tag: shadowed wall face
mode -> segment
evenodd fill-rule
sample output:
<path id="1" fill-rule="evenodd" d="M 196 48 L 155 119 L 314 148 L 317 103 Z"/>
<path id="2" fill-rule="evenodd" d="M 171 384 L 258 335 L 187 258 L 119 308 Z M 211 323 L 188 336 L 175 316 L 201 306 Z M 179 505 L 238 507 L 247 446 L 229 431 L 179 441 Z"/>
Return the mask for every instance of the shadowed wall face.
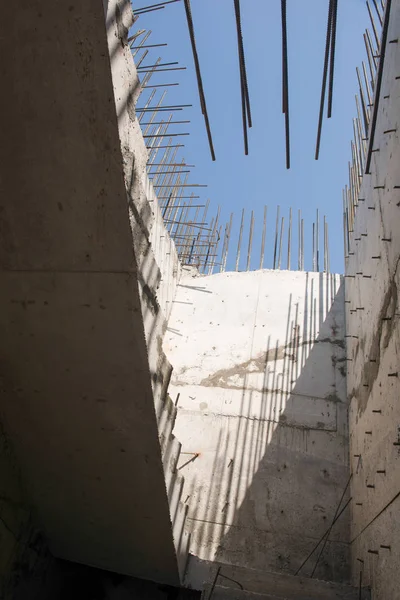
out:
<path id="1" fill-rule="evenodd" d="M 372 157 L 370 175 L 364 175 L 359 197 L 363 200 L 357 206 L 353 230 L 350 234 L 350 254 L 346 262 L 346 295 L 347 351 L 349 359 L 348 382 L 351 468 L 353 472 L 351 493 L 353 497 L 351 542 L 353 576 L 355 584 L 359 579 L 361 570 L 364 585 L 371 585 L 374 600 L 384 600 L 398 597 L 400 585 L 399 557 L 400 553 L 400 405 L 399 401 L 400 385 L 399 373 L 400 331 L 399 327 L 400 255 L 400 149 L 399 136 L 400 90 L 399 72 L 400 58 L 400 0 L 392 0 L 376 126 L 374 132 L 369 131 L 369 138 L 373 136 Z"/>
<path id="2" fill-rule="evenodd" d="M 189 518 L 193 529 L 191 552 L 203 559 L 220 561 L 255 568 L 295 572 L 331 523 L 348 479 L 348 444 L 344 338 L 344 303 L 342 281 L 339 276 L 311 273 L 263 271 L 196 277 L 194 271 L 187 270 L 180 282 L 167 334 L 166 352 L 174 368 L 170 390 L 173 399 L 179 394 L 176 432 L 184 446 L 180 465 L 186 481 L 184 495 L 190 497 Z M 316 572 L 319 578 L 343 581 L 348 578 L 348 551 L 349 525 L 347 508 L 333 529 Z M 311 573 L 315 555 L 301 573 Z"/>
<path id="3" fill-rule="evenodd" d="M 107 569 L 169 583 L 178 583 L 179 579 L 158 434 L 139 287 L 139 270 L 133 242 L 103 6 L 98 2 L 23 1 L 16 7 L 6 6 L 0 28 L 0 73 L 9 93 L 1 95 L 0 196 L 0 329 L 1 420 L 11 441 L 29 493 L 54 555 Z"/>

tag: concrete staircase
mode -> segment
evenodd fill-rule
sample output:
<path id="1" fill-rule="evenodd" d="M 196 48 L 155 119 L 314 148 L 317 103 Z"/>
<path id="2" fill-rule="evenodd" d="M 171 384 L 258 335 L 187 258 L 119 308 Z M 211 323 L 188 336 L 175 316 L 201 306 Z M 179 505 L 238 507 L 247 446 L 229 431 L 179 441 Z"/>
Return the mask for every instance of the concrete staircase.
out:
<path id="1" fill-rule="evenodd" d="M 348 585 L 324 581 L 282 573 L 264 572 L 248 568 L 202 561 L 191 555 L 185 579 L 186 585 L 202 591 L 201 600 L 361 600 L 370 600 L 370 590 L 365 588 L 359 594 L 359 590 Z"/>
<path id="2" fill-rule="evenodd" d="M 169 395 L 167 393 L 157 408 L 157 417 L 159 430 L 159 434 L 168 500 L 173 531 L 173 535 L 177 557 L 180 575 L 182 580 L 186 567 L 189 554 L 190 533 L 187 528 L 186 520 L 188 509 L 188 505 L 182 501 L 184 479 L 177 469 L 177 466 L 181 450 L 181 444 L 172 433 L 175 422 L 177 410 Z"/>

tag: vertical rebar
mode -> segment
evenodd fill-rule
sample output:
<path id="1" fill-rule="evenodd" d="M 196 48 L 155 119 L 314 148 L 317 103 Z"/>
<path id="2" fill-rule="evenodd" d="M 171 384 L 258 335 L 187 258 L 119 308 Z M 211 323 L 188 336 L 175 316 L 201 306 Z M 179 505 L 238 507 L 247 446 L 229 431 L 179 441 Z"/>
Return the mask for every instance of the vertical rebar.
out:
<path id="1" fill-rule="evenodd" d="M 378 6 L 377 1 L 378 0 L 373 0 L 374 5 L 380 22 L 381 27 L 383 24 L 383 20 L 382 15 Z"/>
<path id="2" fill-rule="evenodd" d="M 284 231 L 284 217 L 281 218 L 280 236 L 279 245 L 278 264 L 278 268 L 280 271 L 281 267 L 282 247 L 282 246 Z"/>
<path id="3" fill-rule="evenodd" d="M 227 239 L 226 244 L 225 253 L 223 261 L 223 271 L 225 271 L 226 270 L 226 266 L 229 248 L 230 237 L 232 228 L 233 217 L 233 213 L 231 213 L 230 218 L 227 234 Z"/>
<path id="4" fill-rule="evenodd" d="M 315 223 L 313 223 L 312 228 L 313 243 L 312 246 L 312 270 L 314 271 L 316 270 L 315 251 Z"/>
<path id="5" fill-rule="evenodd" d="M 378 115 L 379 105 L 379 101 L 381 94 L 381 89 L 383 77 L 383 72 L 385 61 L 385 57 L 390 19 L 392 0 L 387 0 L 386 5 L 386 9 L 384 15 L 384 22 L 382 30 L 382 41 L 380 49 L 379 67 L 377 73 L 376 82 L 375 99 L 371 118 L 370 137 L 366 160 L 366 174 L 370 174 L 370 170 L 375 131 Z"/>
<path id="6" fill-rule="evenodd" d="M 289 90 L 288 67 L 288 58 L 287 35 L 287 9 L 286 0 L 281 0 L 281 14 L 282 36 L 282 98 L 283 112 L 285 116 L 285 133 L 286 155 L 286 168 L 290 170 L 290 131 L 289 108 Z"/>
<path id="7" fill-rule="evenodd" d="M 304 271 L 305 264 L 304 259 L 304 219 L 301 219 L 301 270 Z"/>
<path id="8" fill-rule="evenodd" d="M 248 136 L 247 127 L 252 127 L 251 111 L 250 106 L 248 87 L 243 41 L 241 22 L 240 5 L 240 0 L 234 0 L 234 6 L 236 21 L 238 52 L 239 66 L 242 109 L 243 130 L 245 155 L 248 155 Z"/>
<path id="9" fill-rule="evenodd" d="M 364 90 L 362 84 L 360 73 L 358 67 L 356 69 L 357 77 L 359 85 L 360 96 L 362 109 L 365 126 L 365 130 L 368 131 L 369 123 L 369 112 L 367 109 L 367 105 L 365 101 L 364 92 Z"/>
<path id="10" fill-rule="evenodd" d="M 372 59 L 376 70 L 378 62 L 378 58 L 377 56 L 378 52 L 379 51 L 374 48 L 369 30 L 367 28 L 366 30 L 366 34 L 367 40 L 371 54 Z"/>
<path id="11" fill-rule="evenodd" d="M 154 65 L 144 76 L 140 83 L 141 87 L 141 92 L 145 89 L 148 84 L 153 76 L 157 71 L 157 67 L 160 63 L 161 61 L 161 57 L 159 57 L 154 64 Z"/>
<path id="12" fill-rule="evenodd" d="M 333 92 L 334 74 L 335 58 L 336 38 L 337 20 L 338 4 L 338 0 L 333 0 L 332 16 L 331 31 L 330 54 L 330 69 L 329 76 L 328 99 L 328 104 L 327 117 L 331 119 L 332 113 Z"/>
<path id="13" fill-rule="evenodd" d="M 251 214 L 251 218 L 249 234 L 248 252 L 247 259 L 247 263 L 246 270 L 249 271 L 250 269 L 251 255 L 252 243 L 254 224 L 254 213 L 252 210 Z"/>
<path id="14" fill-rule="evenodd" d="M 212 234 L 214 221 L 214 217 L 213 216 L 210 222 L 210 230 L 207 237 L 207 246 L 208 244 L 205 260 L 203 264 L 203 268 L 202 271 L 205 275 L 212 246 Z"/>
<path id="15" fill-rule="evenodd" d="M 316 216 L 316 271 L 319 272 L 319 209 L 317 209 Z"/>
<path id="16" fill-rule="evenodd" d="M 346 259 L 348 258 L 347 241 L 347 237 L 346 216 L 346 202 L 344 196 L 344 189 L 343 191 L 343 233 L 344 253 L 344 258 Z"/>
<path id="17" fill-rule="evenodd" d="M 377 31 L 375 22 L 368 0 L 366 2 L 368 10 L 369 15 L 371 22 L 377 47 L 378 52 L 379 54 L 380 44 L 380 38 Z"/>
<path id="18" fill-rule="evenodd" d="M 292 227 L 292 209 L 290 206 L 289 214 L 289 218 L 288 237 L 288 245 L 287 266 L 287 270 L 290 270 L 291 266 L 291 247 Z"/>
<path id="19" fill-rule="evenodd" d="M 298 213 L 298 269 L 300 272 L 301 268 L 301 211 L 299 208 Z"/>
<path id="20" fill-rule="evenodd" d="M 242 209 L 242 214 L 240 227 L 239 234 L 237 250 L 236 261 L 235 267 L 235 271 L 239 271 L 239 264 L 241 248 L 242 239 L 244 223 L 244 215 L 245 211 L 246 210 Z"/>
<path id="21" fill-rule="evenodd" d="M 318 123 L 317 138 L 315 154 L 315 160 L 318 160 L 319 156 L 323 117 L 326 92 L 326 86 L 328 70 L 328 65 L 330 53 L 331 37 L 333 4 L 334 0 L 329 0 L 328 17 L 326 37 L 325 53 L 324 62 L 322 84 L 321 88 L 319 122 Z"/>
<path id="22" fill-rule="evenodd" d="M 328 221 L 326 224 L 326 246 L 327 264 L 327 273 L 330 273 L 330 259 L 329 244 L 329 240 Z"/>
<path id="23" fill-rule="evenodd" d="M 143 61 L 146 57 L 149 52 L 149 50 L 145 49 L 147 50 L 144 50 L 143 54 L 140 59 L 136 62 L 136 67 L 138 70 L 140 66 Z M 140 73 L 141 72 L 138 72 L 138 76 Z"/>
<path id="24" fill-rule="evenodd" d="M 214 256 L 212 259 L 209 274 L 213 273 L 219 250 L 219 246 L 221 238 L 221 233 L 222 227 L 221 225 L 216 233 L 216 239 L 214 245 Z"/>
<path id="25" fill-rule="evenodd" d="M 214 254 L 216 255 L 218 251 L 218 249 L 220 238 L 220 234 L 221 228 L 218 228 L 221 208 L 219 205 L 217 209 L 217 214 L 215 220 L 212 236 L 214 248 Z M 208 274 L 211 275 L 213 271 L 215 262 L 216 262 L 216 256 L 214 256 L 211 260 Z"/>
<path id="26" fill-rule="evenodd" d="M 370 74 L 371 78 L 370 81 L 372 90 L 374 90 L 375 84 L 375 80 L 374 82 L 375 77 L 374 72 L 375 74 L 375 68 L 376 66 L 372 56 L 370 48 L 368 42 L 367 35 L 365 34 L 363 35 L 368 61 Z"/>
<path id="27" fill-rule="evenodd" d="M 222 249 L 221 254 L 220 268 L 219 269 L 220 273 L 224 271 L 223 265 L 224 265 L 225 250 L 227 241 L 228 229 L 228 223 L 225 224 L 225 229 L 223 245 Z"/>
<path id="28" fill-rule="evenodd" d="M 373 102 L 370 88 L 368 80 L 365 62 L 363 60 L 362 65 L 363 71 L 365 84 L 368 98 L 368 103 L 369 107 L 371 107 Z"/>
<path id="29" fill-rule="evenodd" d="M 153 121 L 156 117 L 156 111 L 155 111 L 151 113 L 151 116 L 149 120 L 149 125 L 147 125 L 143 132 L 143 135 L 147 135 L 149 132 L 149 130 Z M 164 91 L 161 96 L 156 108 L 157 108 L 161 107 L 162 103 L 163 102 L 165 98 L 166 92 Z M 142 117 L 146 114 L 145 113 L 144 111 L 140 116 L 139 118 L 139 122 L 141 122 Z M 173 115 L 172 116 L 172 112 L 169 120 L 171 120 Z M 153 90 L 154 92 L 157 90 Z"/>
<path id="30" fill-rule="evenodd" d="M 278 238 L 279 218 L 280 207 L 278 204 L 277 209 L 276 220 L 275 237 L 274 246 L 273 265 L 273 269 L 276 269 L 277 252 L 278 246 Z"/>
<path id="31" fill-rule="evenodd" d="M 144 109 L 145 109 L 149 108 L 150 104 L 154 97 L 156 92 L 155 88 L 150 94 L 144 106 Z M 138 119 L 138 120 L 140 124 L 143 118 L 146 113 L 146 110 L 144 110 L 139 114 Z"/>
<path id="32" fill-rule="evenodd" d="M 134 50 L 131 50 L 132 55 L 133 59 L 136 55 L 141 49 L 141 48 L 147 40 L 152 32 L 151 30 L 148 30 L 145 35 L 142 39 L 138 44 Z M 134 42 L 133 40 L 130 45 L 132 46 Z"/>
<path id="33" fill-rule="evenodd" d="M 184 0 L 185 9 L 189 33 L 194 61 L 197 80 L 200 102 L 202 112 L 205 122 L 205 123 L 211 156 L 213 161 L 215 161 L 215 155 L 211 131 L 205 97 L 197 49 L 196 44 L 193 21 L 190 0 Z"/>
<path id="34" fill-rule="evenodd" d="M 263 269 L 265 250 L 266 232 L 267 212 L 267 206 L 264 206 L 264 216 L 263 223 L 262 240 L 261 245 L 260 266 L 260 270 Z"/>

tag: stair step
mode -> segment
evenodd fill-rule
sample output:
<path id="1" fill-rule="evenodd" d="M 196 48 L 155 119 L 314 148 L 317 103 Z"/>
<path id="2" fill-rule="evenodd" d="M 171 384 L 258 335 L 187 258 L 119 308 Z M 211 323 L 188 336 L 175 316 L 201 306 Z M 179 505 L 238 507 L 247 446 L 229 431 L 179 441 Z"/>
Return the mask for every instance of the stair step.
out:
<path id="1" fill-rule="evenodd" d="M 235 582 L 239 582 L 246 591 L 261 594 L 267 594 L 288 600 L 359 600 L 359 591 L 349 585 L 296 576 L 289 574 L 254 570 L 254 569 L 219 563 L 204 561 L 191 554 L 185 577 L 185 585 L 201 591 L 214 581 L 218 567 L 220 567 L 220 572 L 217 582 L 218 586 L 226 587 L 232 590 L 237 590 L 239 585 Z M 363 588 L 361 600 L 370 600 L 370 595 L 369 589 Z"/>
<path id="2" fill-rule="evenodd" d="M 175 519 L 179 508 L 179 504 L 181 500 L 183 487 L 184 483 L 184 479 L 182 475 L 177 471 L 173 474 L 173 478 L 171 480 L 171 488 L 168 496 L 169 501 L 170 515 L 173 523 Z"/>
<path id="3" fill-rule="evenodd" d="M 158 424 L 159 435 L 162 455 L 164 453 L 167 446 L 170 441 L 170 437 L 172 433 L 175 423 L 177 412 L 177 410 L 168 394 L 165 399 Z"/>
<path id="4" fill-rule="evenodd" d="M 181 444 L 175 436 L 171 435 L 169 441 L 166 447 L 163 457 L 163 463 L 165 478 L 167 493 L 169 496 L 172 491 L 172 483 L 173 476 L 176 471 L 177 462 L 178 462 L 181 450 Z"/>
<path id="5" fill-rule="evenodd" d="M 177 555 L 179 569 L 182 580 L 186 569 L 189 553 L 189 548 L 190 536 L 186 526 L 186 521 L 188 509 L 187 505 L 180 502 L 178 506 L 177 514 L 173 522 L 173 535 L 176 553 Z"/>
<path id="6" fill-rule="evenodd" d="M 267 600 L 287 600 L 283 597 L 269 594 L 261 594 L 244 590 L 229 588 L 230 587 L 215 586 L 213 590 L 209 585 L 202 591 L 201 600 Z M 316 597 L 309 597 L 309 600 L 316 600 Z"/>

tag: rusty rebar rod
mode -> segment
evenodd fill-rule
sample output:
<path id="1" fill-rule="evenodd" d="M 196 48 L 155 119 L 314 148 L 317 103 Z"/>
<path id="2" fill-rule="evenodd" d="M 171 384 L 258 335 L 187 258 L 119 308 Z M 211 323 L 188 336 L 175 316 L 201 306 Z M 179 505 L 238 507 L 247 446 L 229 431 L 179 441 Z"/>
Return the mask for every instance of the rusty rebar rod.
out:
<path id="1" fill-rule="evenodd" d="M 213 162 L 216 159 L 214 149 L 211 131 L 208 114 L 202 79 L 195 37 L 194 28 L 190 0 L 184 0 L 185 9 L 187 21 L 193 56 L 195 67 L 197 81 L 201 108 L 204 118 L 211 155 Z"/>
<path id="2" fill-rule="evenodd" d="M 149 6 L 139 8 L 135 10 L 134 11 L 135 14 L 143 14 L 143 12 L 147 12 L 154 9 L 162 7 L 163 8 L 167 5 L 181 1 L 182 0 L 167 0 L 164 2 L 159 3 L 152 5 L 147 5 Z"/>
<path id="3" fill-rule="evenodd" d="M 372 153 L 375 132 L 378 113 L 380 96 L 382 83 L 384 62 L 386 50 L 388 30 L 389 26 L 391 7 L 392 0 L 387 0 L 384 19 L 384 23 L 382 31 L 382 39 L 379 63 L 377 76 L 375 93 L 373 111 L 370 127 L 370 136 L 366 162 L 366 173 L 369 174 L 371 165 Z"/>
<path id="4" fill-rule="evenodd" d="M 248 134 L 247 127 L 252 127 L 251 111 L 250 107 L 247 77 L 244 52 L 240 8 L 240 0 L 234 0 L 234 4 L 236 24 L 237 34 L 238 52 L 241 94 L 242 114 L 244 145 L 245 155 L 248 155 Z"/>
<path id="5" fill-rule="evenodd" d="M 287 35 L 287 7 L 286 0 L 281 0 L 281 15 L 282 37 L 282 106 L 285 117 L 285 136 L 286 158 L 286 168 L 290 170 L 290 133 L 289 110 L 289 91 L 288 68 L 288 58 Z"/>
<path id="6" fill-rule="evenodd" d="M 338 0 L 333 0 L 332 17 L 331 30 L 330 53 L 330 67 L 329 76 L 328 99 L 328 106 L 327 117 L 331 119 L 332 113 L 333 93 L 334 75 L 335 57 L 336 41 L 337 19 L 338 4 Z"/>
<path id="7" fill-rule="evenodd" d="M 333 4 L 334 0 L 329 0 L 328 16 L 326 38 L 324 62 L 322 84 L 321 88 L 320 105 L 319 119 L 318 123 L 317 138 L 315 156 L 315 160 L 318 160 L 319 157 L 323 118 L 324 108 L 326 92 L 326 88 L 330 50 L 331 40 L 332 20 Z"/>

